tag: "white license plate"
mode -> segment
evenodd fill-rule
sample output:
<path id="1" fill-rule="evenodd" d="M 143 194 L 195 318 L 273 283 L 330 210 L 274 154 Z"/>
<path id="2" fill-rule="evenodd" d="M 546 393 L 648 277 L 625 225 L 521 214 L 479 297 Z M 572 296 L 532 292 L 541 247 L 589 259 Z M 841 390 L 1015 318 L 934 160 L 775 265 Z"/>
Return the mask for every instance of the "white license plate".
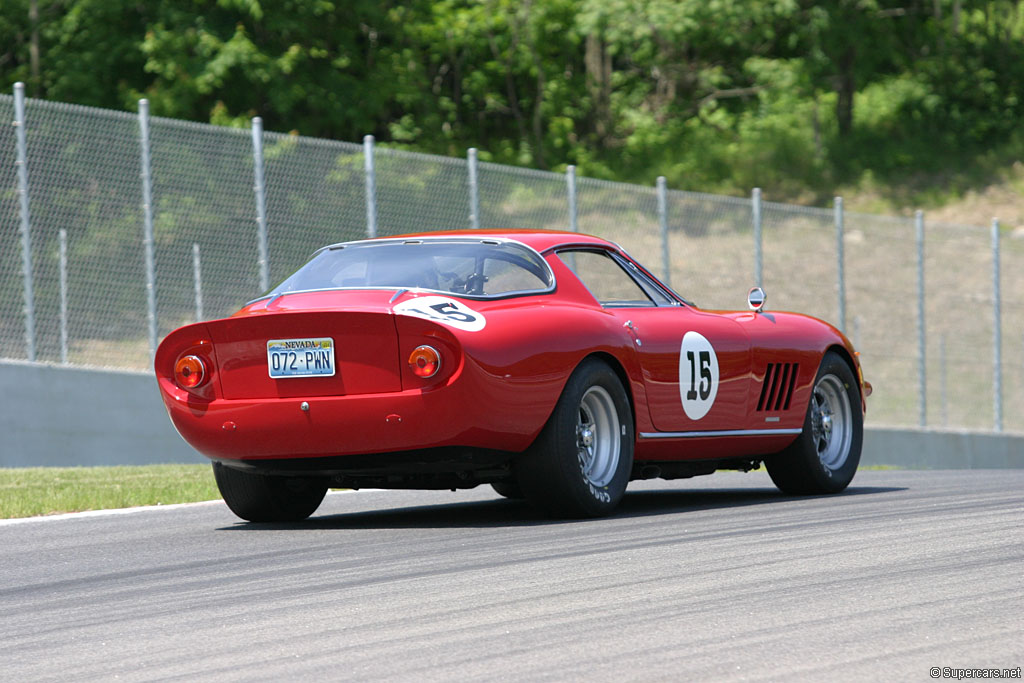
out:
<path id="1" fill-rule="evenodd" d="M 268 367 L 269 377 L 274 378 L 335 376 L 335 364 L 334 343 L 332 338 L 306 338 L 299 339 L 267 340 Z"/>

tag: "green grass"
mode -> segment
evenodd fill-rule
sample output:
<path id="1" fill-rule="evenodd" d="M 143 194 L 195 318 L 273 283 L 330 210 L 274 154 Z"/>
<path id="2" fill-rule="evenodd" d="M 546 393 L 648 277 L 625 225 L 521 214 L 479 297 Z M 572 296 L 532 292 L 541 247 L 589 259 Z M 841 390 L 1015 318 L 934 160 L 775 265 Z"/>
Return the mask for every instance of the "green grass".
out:
<path id="1" fill-rule="evenodd" d="M 22 468 L 0 469 L 0 519 L 6 519 L 92 510 L 204 501 L 220 498 L 209 464 L 194 465 L 162 465 L 107 467 L 46 468 Z"/>

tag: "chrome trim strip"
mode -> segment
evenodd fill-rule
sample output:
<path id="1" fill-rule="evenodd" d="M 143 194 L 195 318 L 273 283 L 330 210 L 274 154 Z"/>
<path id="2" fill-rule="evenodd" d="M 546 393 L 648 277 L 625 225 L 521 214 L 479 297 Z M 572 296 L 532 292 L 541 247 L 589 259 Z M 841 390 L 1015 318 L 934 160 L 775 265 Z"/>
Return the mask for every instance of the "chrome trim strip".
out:
<path id="1" fill-rule="evenodd" d="M 785 429 L 728 430 L 712 431 L 674 432 L 640 433 L 640 438 L 645 439 L 688 438 L 701 438 L 735 436 L 765 436 L 788 435 L 798 435 L 802 433 L 802 428 L 788 428 Z"/>

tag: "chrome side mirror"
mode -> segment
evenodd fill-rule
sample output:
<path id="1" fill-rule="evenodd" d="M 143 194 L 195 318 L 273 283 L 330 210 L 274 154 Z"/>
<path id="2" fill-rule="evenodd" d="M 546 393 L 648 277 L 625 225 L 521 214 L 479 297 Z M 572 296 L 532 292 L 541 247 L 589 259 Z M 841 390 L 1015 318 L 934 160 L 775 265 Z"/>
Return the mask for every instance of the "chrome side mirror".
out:
<path id="1" fill-rule="evenodd" d="M 751 310 L 755 312 L 761 312 L 763 308 L 766 299 L 766 295 L 764 291 L 761 287 L 752 287 L 748 293 L 748 305 Z"/>

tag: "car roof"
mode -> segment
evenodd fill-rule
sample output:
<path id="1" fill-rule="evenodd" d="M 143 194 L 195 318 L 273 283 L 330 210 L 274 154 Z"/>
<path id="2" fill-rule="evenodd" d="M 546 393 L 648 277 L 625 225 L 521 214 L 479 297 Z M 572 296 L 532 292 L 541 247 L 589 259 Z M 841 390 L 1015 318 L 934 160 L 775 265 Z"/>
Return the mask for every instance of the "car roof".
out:
<path id="1" fill-rule="evenodd" d="M 568 231 L 513 229 L 462 229 L 403 234 L 387 237 L 382 239 L 415 238 L 439 238 L 457 236 L 462 236 L 478 238 L 505 238 L 518 241 L 540 252 L 559 246 L 571 244 L 578 245 L 589 245 L 618 248 L 615 244 L 601 238 L 590 235 Z"/>

